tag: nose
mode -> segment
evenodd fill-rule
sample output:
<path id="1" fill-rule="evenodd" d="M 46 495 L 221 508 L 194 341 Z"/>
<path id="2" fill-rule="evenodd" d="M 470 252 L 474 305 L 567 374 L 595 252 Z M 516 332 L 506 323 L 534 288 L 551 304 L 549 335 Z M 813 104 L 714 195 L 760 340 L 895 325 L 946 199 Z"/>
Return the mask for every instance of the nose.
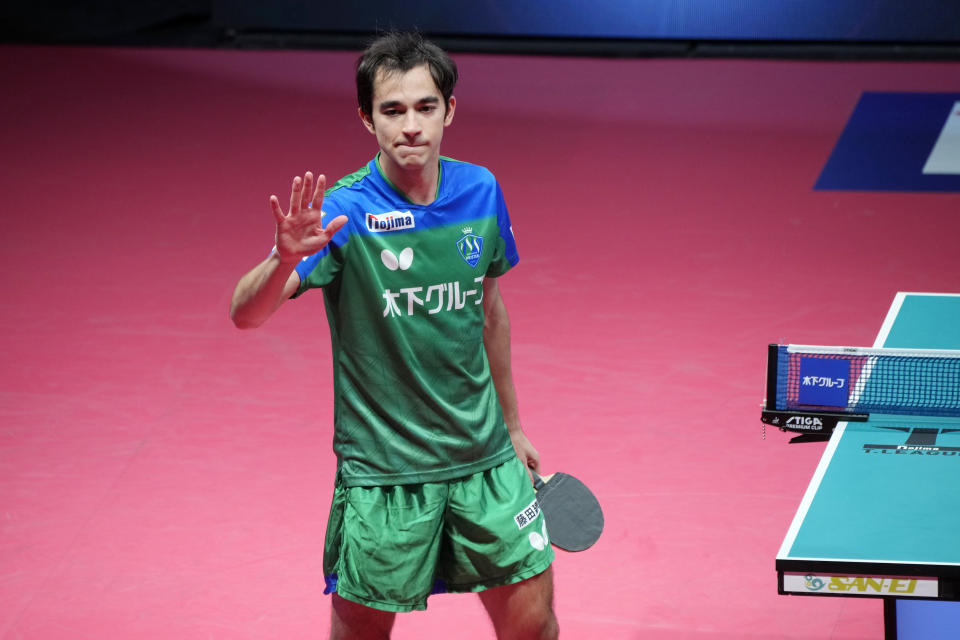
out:
<path id="1" fill-rule="evenodd" d="M 415 109 L 410 109 L 405 113 L 402 125 L 402 130 L 405 135 L 411 138 L 415 137 L 419 134 L 421 129 L 417 113 Z"/>

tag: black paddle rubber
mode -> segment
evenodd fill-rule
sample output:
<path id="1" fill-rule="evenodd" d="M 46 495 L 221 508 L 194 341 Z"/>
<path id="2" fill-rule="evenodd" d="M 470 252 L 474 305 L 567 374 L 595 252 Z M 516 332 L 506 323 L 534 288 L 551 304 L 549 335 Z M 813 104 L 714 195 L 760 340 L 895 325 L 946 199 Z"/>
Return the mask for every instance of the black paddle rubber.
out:
<path id="1" fill-rule="evenodd" d="M 558 472 L 545 479 L 534 473 L 534 487 L 537 492 L 537 498 L 546 521 L 548 534 L 553 545 L 568 551 L 582 551 L 593 545 L 599 538 L 603 530 L 604 519 L 601 507 L 593 493 L 578 479 L 568 474 Z"/>

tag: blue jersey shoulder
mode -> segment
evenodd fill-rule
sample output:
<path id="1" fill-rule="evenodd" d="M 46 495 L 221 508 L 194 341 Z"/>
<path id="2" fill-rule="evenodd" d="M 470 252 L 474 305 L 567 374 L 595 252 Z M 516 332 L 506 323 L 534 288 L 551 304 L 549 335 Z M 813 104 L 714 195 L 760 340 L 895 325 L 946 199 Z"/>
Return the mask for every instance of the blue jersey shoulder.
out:
<path id="1" fill-rule="evenodd" d="M 496 180 L 492 172 L 484 166 L 473 164 L 443 156 L 441 156 L 441 186 L 443 190 L 449 189 L 455 192 L 467 188 L 486 185 L 491 186 L 496 185 Z"/>

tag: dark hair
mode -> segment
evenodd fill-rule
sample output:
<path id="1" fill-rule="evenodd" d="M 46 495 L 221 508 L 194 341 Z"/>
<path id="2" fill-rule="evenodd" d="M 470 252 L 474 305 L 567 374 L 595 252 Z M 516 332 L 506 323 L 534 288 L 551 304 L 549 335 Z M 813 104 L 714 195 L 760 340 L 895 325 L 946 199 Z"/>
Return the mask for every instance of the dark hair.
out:
<path id="1" fill-rule="evenodd" d="M 447 107 L 458 79 L 458 71 L 455 63 L 442 49 L 427 40 L 419 32 L 389 32 L 379 37 L 368 46 L 357 62 L 356 81 L 359 107 L 364 114 L 372 115 L 374 84 L 378 71 L 382 69 L 387 73 L 396 72 L 404 73 L 426 63 L 436 86 L 442 95 Z"/>

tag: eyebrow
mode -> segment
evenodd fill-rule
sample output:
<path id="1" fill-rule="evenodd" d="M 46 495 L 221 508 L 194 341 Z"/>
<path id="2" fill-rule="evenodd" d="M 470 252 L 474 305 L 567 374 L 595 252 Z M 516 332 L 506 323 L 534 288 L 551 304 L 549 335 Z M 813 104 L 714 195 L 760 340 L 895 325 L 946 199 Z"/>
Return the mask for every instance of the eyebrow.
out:
<path id="1" fill-rule="evenodd" d="M 379 108 L 382 110 L 404 105 L 401 101 L 394 100 L 392 101 L 384 101 L 379 104 Z M 440 98 L 436 96 L 427 96 L 416 101 L 416 104 L 436 104 L 440 102 Z"/>

